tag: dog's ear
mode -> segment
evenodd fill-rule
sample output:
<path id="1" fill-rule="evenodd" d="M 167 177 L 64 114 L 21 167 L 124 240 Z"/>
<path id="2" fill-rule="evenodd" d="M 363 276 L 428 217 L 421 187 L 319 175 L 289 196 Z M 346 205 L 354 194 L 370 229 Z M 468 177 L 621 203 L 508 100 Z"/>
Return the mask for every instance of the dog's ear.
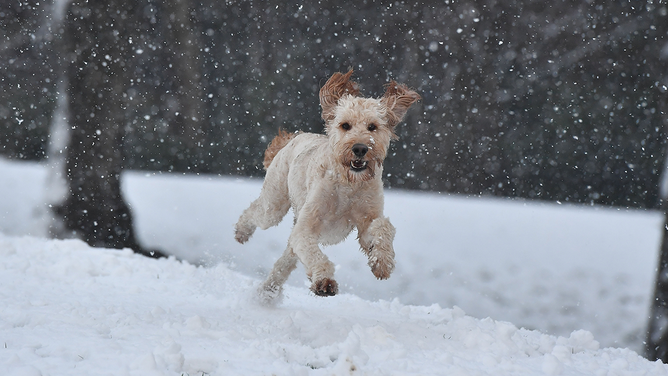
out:
<path id="1" fill-rule="evenodd" d="M 388 108 L 388 125 L 392 128 L 402 121 L 403 118 L 410 106 L 421 98 L 415 91 L 411 90 L 405 85 L 396 83 L 395 81 L 392 81 L 386 85 L 386 91 L 380 101 Z"/>
<path id="2" fill-rule="evenodd" d="M 349 94 L 353 96 L 359 96 L 359 88 L 358 84 L 349 80 L 353 73 L 352 68 L 345 74 L 338 72 L 333 74 L 321 89 L 319 93 L 320 103 L 322 110 L 322 118 L 327 122 L 331 120 L 335 117 L 334 110 L 337 105 L 339 99 L 344 95 Z"/>

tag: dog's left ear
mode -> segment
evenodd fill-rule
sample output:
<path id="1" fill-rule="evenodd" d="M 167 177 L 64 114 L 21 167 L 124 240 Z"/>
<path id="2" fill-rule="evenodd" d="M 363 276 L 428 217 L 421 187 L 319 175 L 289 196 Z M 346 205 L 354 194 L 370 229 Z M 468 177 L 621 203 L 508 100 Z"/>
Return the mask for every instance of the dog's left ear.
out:
<path id="1" fill-rule="evenodd" d="M 386 85 L 386 91 L 380 101 L 388 108 L 388 124 L 392 129 L 400 122 L 404 119 L 403 118 L 410 106 L 421 98 L 415 91 L 409 89 L 406 85 L 392 81 Z"/>

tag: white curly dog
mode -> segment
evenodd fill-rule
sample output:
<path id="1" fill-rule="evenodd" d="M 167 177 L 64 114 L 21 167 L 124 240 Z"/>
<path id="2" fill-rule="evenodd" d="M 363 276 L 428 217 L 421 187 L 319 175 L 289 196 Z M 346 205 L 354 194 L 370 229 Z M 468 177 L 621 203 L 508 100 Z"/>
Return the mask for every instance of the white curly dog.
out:
<path id="1" fill-rule="evenodd" d="M 332 296 L 338 293 L 338 286 L 334 278 L 334 265 L 319 248 L 319 244 L 329 245 L 341 242 L 356 228 L 361 249 L 368 257 L 368 263 L 374 275 L 379 279 L 388 279 L 395 266 L 393 244 L 396 229 L 383 214 L 383 193 L 382 172 L 390 141 L 397 138 L 394 130 L 412 104 L 421 98 L 418 94 L 404 85 L 390 81 L 382 98 L 364 98 L 359 96 L 358 84 L 350 80 L 353 71 L 344 74 L 336 72 L 321 89 L 319 95 L 327 135 L 308 133 L 289 134 L 283 131 L 271 142 L 265 153 L 264 164 L 266 175 L 260 195 L 243 213 L 235 227 L 235 240 L 244 244 L 258 227 L 265 229 L 277 225 L 292 206 L 295 220 L 286 250 L 277 261 L 265 282 L 260 287 L 260 296 L 265 301 L 271 301 L 282 295 L 282 286 L 296 266 L 298 260 L 303 263 L 314 294 L 321 296 Z"/>

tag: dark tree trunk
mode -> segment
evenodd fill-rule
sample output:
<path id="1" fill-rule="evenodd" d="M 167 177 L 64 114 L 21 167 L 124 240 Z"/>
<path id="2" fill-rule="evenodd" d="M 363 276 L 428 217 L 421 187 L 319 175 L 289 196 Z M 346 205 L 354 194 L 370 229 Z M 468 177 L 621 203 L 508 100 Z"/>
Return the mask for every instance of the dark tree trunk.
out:
<path id="1" fill-rule="evenodd" d="M 645 344 L 645 356 L 649 359 L 654 360 L 658 359 L 668 364 L 668 148 L 666 148 L 664 155 L 664 164 L 659 189 L 660 204 L 664 214 L 664 220 L 663 233 L 657 269 L 654 294 L 650 307 L 650 313 Z M 660 113 L 666 114 L 668 110 L 668 101 L 662 98 L 658 102 L 658 109 Z M 664 129 L 668 129 L 668 118 L 664 117 Z"/>
<path id="2" fill-rule="evenodd" d="M 657 268 L 657 272 L 654 295 L 651 303 L 650 314 L 647 336 L 645 344 L 646 357 L 651 360 L 655 360 L 659 359 L 664 362 L 668 362 L 668 216 L 666 200 L 663 200 L 663 206 L 665 219 L 661 247 L 661 252 Z"/>
<path id="3" fill-rule="evenodd" d="M 68 229 L 94 247 L 131 248 L 136 252 L 149 256 L 159 257 L 164 255 L 159 252 L 145 250 L 138 244 L 133 231 L 132 213 L 122 198 L 120 179 L 123 162 L 123 147 L 126 124 L 124 107 L 128 78 L 129 62 L 132 56 L 131 39 L 134 26 L 132 18 L 135 13 L 134 2 L 121 0 L 73 1 L 70 7 L 65 24 L 65 43 L 69 65 L 67 75 L 71 125 L 66 167 L 69 184 L 69 195 L 65 203 L 59 210 Z"/>

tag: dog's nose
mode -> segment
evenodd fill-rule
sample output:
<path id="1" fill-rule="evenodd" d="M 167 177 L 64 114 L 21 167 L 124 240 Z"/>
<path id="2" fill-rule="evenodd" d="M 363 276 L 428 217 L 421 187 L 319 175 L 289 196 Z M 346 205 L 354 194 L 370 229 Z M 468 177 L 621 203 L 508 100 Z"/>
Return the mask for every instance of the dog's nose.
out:
<path id="1" fill-rule="evenodd" d="M 359 144 L 355 144 L 351 147 L 353 152 L 356 157 L 361 158 L 365 156 L 368 151 L 368 147 L 366 145 L 357 143 Z"/>

